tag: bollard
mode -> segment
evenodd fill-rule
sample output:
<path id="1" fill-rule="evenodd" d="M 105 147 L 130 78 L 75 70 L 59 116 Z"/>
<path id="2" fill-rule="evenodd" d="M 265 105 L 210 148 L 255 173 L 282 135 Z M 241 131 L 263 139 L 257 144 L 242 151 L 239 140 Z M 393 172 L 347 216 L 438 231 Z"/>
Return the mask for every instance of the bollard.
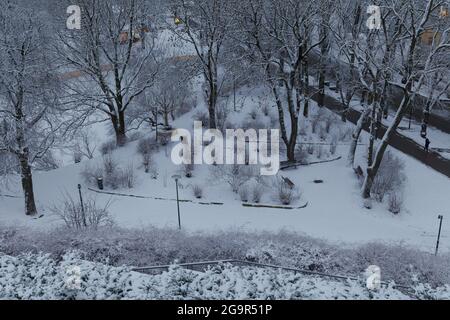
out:
<path id="1" fill-rule="evenodd" d="M 440 240 L 441 232 L 442 225 L 443 215 L 438 215 L 438 219 L 440 220 L 439 225 L 439 229 L 437 239 L 435 251 L 435 255 L 437 255 L 438 251 L 439 245 Z"/>
<path id="2" fill-rule="evenodd" d="M 97 179 L 98 187 L 99 190 L 103 190 L 104 188 L 103 181 L 103 177 L 102 179 L 101 177 Z"/>

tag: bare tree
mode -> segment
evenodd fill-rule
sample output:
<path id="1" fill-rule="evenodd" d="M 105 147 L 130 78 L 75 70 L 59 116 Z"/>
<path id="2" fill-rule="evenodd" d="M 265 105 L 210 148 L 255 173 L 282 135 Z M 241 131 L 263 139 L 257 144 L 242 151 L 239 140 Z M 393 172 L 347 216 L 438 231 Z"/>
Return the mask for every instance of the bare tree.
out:
<path id="1" fill-rule="evenodd" d="M 37 213 L 33 188 L 32 165 L 36 160 L 45 157 L 56 138 L 58 130 L 62 128 L 56 110 L 58 99 L 55 72 L 52 68 L 54 64 L 47 46 L 49 42 L 48 35 L 48 29 L 34 10 L 22 8 L 17 5 L 8 2 L 0 4 L 0 104 L 0 114 L 2 118 L 3 133 L 0 137 L 0 153 L 7 152 L 15 157 L 18 162 L 25 202 L 25 213 L 30 216 Z"/>
<path id="2" fill-rule="evenodd" d="M 102 111 L 110 120 L 115 134 L 117 145 L 122 146 L 126 141 L 126 122 L 125 115 L 127 110 L 132 107 L 137 97 L 143 94 L 153 83 L 153 79 L 158 70 L 156 60 L 157 52 L 153 40 L 144 35 L 149 31 L 150 17 L 146 0 L 79 0 L 77 4 L 81 7 L 82 23 L 82 30 L 67 30 L 58 28 L 57 33 L 59 44 L 57 50 L 62 62 L 66 68 L 81 73 L 75 77 L 69 77 L 65 83 L 68 95 L 67 104 L 81 114 L 86 114 L 93 111 Z"/>
<path id="3" fill-rule="evenodd" d="M 201 72 L 205 80 L 209 119 L 209 128 L 217 128 L 216 117 L 216 108 L 220 91 L 219 82 L 219 66 L 224 55 L 223 48 L 228 35 L 231 29 L 233 20 L 231 15 L 233 7 L 234 1 L 214 0 L 199 0 L 195 1 L 177 0 L 172 0 L 172 10 L 176 18 L 181 20 L 181 25 L 178 27 L 172 27 L 173 32 L 182 40 L 192 45 L 196 54 L 198 68 Z"/>
<path id="4" fill-rule="evenodd" d="M 398 85 L 402 88 L 403 94 L 403 98 L 399 106 L 392 122 L 379 143 L 375 152 L 373 162 L 367 168 L 367 174 L 364 181 L 362 196 L 368 199 L 371 195 L 371 189 L 389 142 L 407 111 L 410 103 L 421 89 L 426 79 L 434 77 L 437 71 L 443 67 L 447 68 L 449 67 L 440 65 L 443 56 L 448 56 L 450 49 L 450 40 L 449 38 L 450 26 L 448 21 L 442 24 L 432 22 L 438 18 L 440 7 L 445 2 L 434 0 L 428 0 L 424 2 L 408 1 L 402 2 L 388 1 L 388 10 L 391 10 L 402 26 L 402 41 L 399 47 L 402 53 L 398 72 L 402 75 L 402 83 Z M 427 47 L 421 45 L 422 36 L 426 30 L 431 27 L 435 34 L 431 45 Z"/>
<path id="5" fill-rule="evenodd" d="M 320 37 L 316 37 L 318 24 L 317 20 L 319 9 L 318 3 L 309 1 L 292 1 L 270 0 L 265 2 L 255 1 L 247 1 L 240 7 L 242 28 L 245 32 L 242 42 L 251 52 L 265 72 L 267 82 L 274 96 L 277 106 L 282 140 L 285 144 L 287 149 L 287 157 L 289 161 L 295 161 L 295 149 L 298 132 L 298 121 L 301 107 L 303 104 L 303 115 L 308 116 L 309 84 L 308 57 L 312 50 L 322 44 L 325 39 L 324 33 Z M 285 113 L 287 109 L 290 123 L 286 124 Z"/>

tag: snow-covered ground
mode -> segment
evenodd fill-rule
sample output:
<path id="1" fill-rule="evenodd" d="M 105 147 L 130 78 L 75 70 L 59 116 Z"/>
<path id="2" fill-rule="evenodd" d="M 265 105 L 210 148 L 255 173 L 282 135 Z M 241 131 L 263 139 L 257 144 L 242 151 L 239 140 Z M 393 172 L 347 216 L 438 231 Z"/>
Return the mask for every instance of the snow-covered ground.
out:
<path id="1" fill-rule="evenodd" d="M 407 179 L 404 194 L 404 208 L 398 216 L 387 211 L 386 204 L 375 203 L 371 211 L 363 207 L 358 183 L 352 169 L 346 166 L 347 143 L 341 142 L 336 153 L 344 158 L 333 162 L 300 167 L 296 170 L 280 171 L 280 175 L 288 177 L 299 187 L 302 194 L 301 203 L 309 202 L 306 208 L 289 210 L 265 208 L 253 208 L 243 207 L 238 195 L 232 192 L 230 187 L 223 182 L 212 179 L 210 173 L 211 168 L 207 165 L 195 167 L 193 178 L 182 178 L 181 183 L 180 198 L 194 200 L 191 189 L 193 184 L 202 185 L 204 190 L 203 202 L 222 202 L 224 205 L 205 205 L 193 203 L 180 203 L 181 222 L 184 229 L 194 232 L 234 228 L 246 230 L 265 230 L 276 231 L 282 229 L 295 231 L 342 244 L 359 244 L 372 241 L 401 242 L 416 246 L 428 252 L 433 252 L 436 241 L 439 213 L 444 215 L 441 239 L 441 250 L 450 250 L 450 225 L 445 217 L 450 207 L 449 189 L 449 179 L 417 161 L 394 150 L 391 151 L 404 160 Z M 73 164 L 48 172 L 34 172 L 35 189 L 39 210 L 43 217 L 34 220 L 23 215 L 23 199 L 0 196 L 0 223 L 26 225 L 31 227 L 44 228 L 60 223 L 56 217 L 51 215 L 48 208 L 62 199 L 62 193 L 67 192 L 78 198 L 77 183 L 82 184 L 84 197 L 95 196 L 101 204 L 113 199 L 110 210 L 119 226 L 142 227 L 149 225 L 178 227 L 176 201 L 126 197 L 97 194 L 89 191 L 80 174 L 84 167 L 92 162 L 101 164 L 101 157 Z M 154 157 L 159 173 L 158 179 L 154 180 L 139 167 L 140 159 L 136 151 L 136 141 L 114 152 L 114 156 L 119 162 L 126 163 L 133 162 L 138 178 L 138 183 L 133 189 L 117 190 L 124 193 L 152 197 L 175 198 L 175 183 L 171 176 L 181 170 L 170 159 L 171 145 L 161 149 Z M 174 127 L 191 129 L 194 110 L 175 120 Z M 269 187 L 262 199 L 262 203 L 277 204 Z M 21 196 L 19 184 L 2 193 Z M 362 162 L 365 149 L 362 145 L 358 150 L 358 159 Z M 324 180 L 319 185 L 313 180 Z M 241 118 L 245 116 L 245 111 L 241 111 Z M 251 108 L 251 103 L 247 103 L 246 108 Z"/>

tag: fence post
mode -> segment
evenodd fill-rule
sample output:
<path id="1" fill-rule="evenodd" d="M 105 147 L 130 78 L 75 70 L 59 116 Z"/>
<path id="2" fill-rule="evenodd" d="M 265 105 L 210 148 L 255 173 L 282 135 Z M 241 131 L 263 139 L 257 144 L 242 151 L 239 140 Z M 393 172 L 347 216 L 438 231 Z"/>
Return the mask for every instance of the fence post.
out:
<path id="1" fill-rule="evenodd" d="M 436 244 L 435 255 L 437 255 L 438 251 L 439 244 L 440 240 L 441 230 L 442 225 L 443 215 L 438 215 L 438 219 L 440 220 L 439 227 L 438 235 Z"/>
<path id="2" fill-rule="evenodd" d="M 81 184 L 78 184 L 79 195 L 80 199 L 81 208 L 82 216 L 82 220 L 85 227 L 87 226 L 85 212 L 83 200 L 81 190 Z"/>

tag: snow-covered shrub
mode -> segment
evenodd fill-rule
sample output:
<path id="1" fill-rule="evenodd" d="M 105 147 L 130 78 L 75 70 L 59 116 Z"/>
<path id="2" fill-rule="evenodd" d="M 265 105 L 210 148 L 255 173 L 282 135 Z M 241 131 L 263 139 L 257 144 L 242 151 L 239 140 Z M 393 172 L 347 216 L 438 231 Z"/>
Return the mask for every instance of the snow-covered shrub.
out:
<path id="1" fill-rule="evenodd" d="M 270 108 L 268 104 L 264 104 L 261 108 L 261 110 L 264 116 L 266 116 L 266 117 L 270 115 Z"/>
<path id="2" fill-rule="evenodd" d="M 70 194 L 66 193 L 63 197 L 61 203 L 53 205 L 50 210 L 55 216 L 62 220 L 67 228 L 72 229 L 97 229 L 104 226 L 112 226 L 114 222 L 109 213 L 108 208 L 111 202 L 107 202 L 104 206 L 100 207 L 97 203 L 95 198 L 87 198 L 83 199 L 83 207 L 81 204 L 80 200 L 73 198 Z"/>
<path id="3" fill-rule="evenodd" d="M 134 169 L 134 165 L 131 161 L 126 167 L 122 169 L 121 174 L 122 172 L 121 179 L 121 186 L 125 186 L 130 189 L 136 186 L 136 177 Z"/>
<path id="4" fill-rule="evenodd" d="M 311 118 L 311 123 L 312 133 L 315 133 L 320 129 L 319 126 L 322 122 L 326 116 L 326 111 L 323 109 L 325 108 L 319 108 L 319 109 Z"/>
<path id="5" fill-rule="evenodd" d="M 294 202 L 300 199 L 302 197 L 301 196 L 300 192 L 296 186 L 291 186 L 289 185 L 281 179 L 279 179 L 276 184 L 276 199 L 278 199 L 281 204 L 285 205 L 289 205 Z"/>
<path id="6" fill-rule="evenodd" d="M 330 145 L 330 147 L 329 151 L 331 155 L 335 155 L 336 153 L 337 146 L 338 142 L 337 136 L 334 135 L 332 138 Z"/>
<path id="7" fill-rule="evenodd" d="M 240 187 L 247 181 L 255 175 L 255 171 L 253 167 L 254 166 L 250 166 L 233 164 L 234 165 L 228 165 L 212 166 L 210 171 L 212 178 L 218 181 L 222 180 L 229 184 L 232 189 L 233 193 L 238 193 Z"/>
<path id="8" fill-rule="evenodd" d="M 317 159 L 321 159 L 323 157 L 324 153 L 323 145 L 319 144 L 316 147 L 316 155 Z"/>
<path id="9" fill-rule="evenodd" d="M 75 150 L 73 154 L 74 162 L 76 164 L 81 162 L 83 156 L 81 152 L 76 150 Z"/>
<path id="10" fill-rule="evenodd" d="M 102 166 L 88 164 L 82 169 L 81 174 L 86 183 L 92 186 L 96 186 L 98 178 L 102 178 L 105 187 L 114 189 L 123 188 L 133 188 L 136 184 L 137 179 L 135 173 L 133 163 L 129 163 L 125 166 L 121 165 L 111 154 L 105 154 L 103 158 Z"/>
<path id="11" fill-rule="evenodd" d="M 228 121 L 227 122 L 229 112 L 227 107 L 226 103 L 219 103 L 216 107 L 215 116 L 216 114 L 216 123 L 218 130 L 222 131 L 223 133 L 226 128 Z"/>
<path id="12" fill-rule="evenodd" d="M 149 166 L 149 168 L 148 172 L 150 175 L 152 179 L 157 179 L 159 174 L 158 172 L 158 168 L 156 164 L 157 163 L 152 162 Z"/>
<path id="13" fill-rule="evenodd" d="M 254 203 L 259 203 L 261 200 L 262 196 L 264 193 L 264 186 L 258 183 L 253 183 L 251 187 L 251 198 Z"/>
<path id="14" fill-rule="evenodd" d="M 133 283 L 140 277 L 130 272 L 129 268 L 119 268 L 81 260 L 76 253 L 66 253 L 60 261 L 52 260 L 49 255 L 28 253 L 15 257 L 0 255 L 0 299 L 43 299 L 47 300 L 82 299 L 123 299 L 130 298 L 129 293 L 133 291 Z"/>
<path id="15" fill-rule="evenodd" d="M 309 159 L 309 151 L 308 153 L 309 144 L 308 147 L 306 147 L 302 144 L 297 144 L 296 146 L 295 155 L 295 159 L 301 164 L 307 164 Z"/>
<path id="16" fill-rule="evenodd" d="M 192 189 L 194 197 L 198 199 L 199 199 L 203 197 L 203 189 L 201 185 L 197 184 L 193 185 L 192 184 Z"/>
<path id="17" fill-rule="evenodd" d="M 133 188 L 136 183 L 136 176 L 134 171 L 134 167 L 132 163 L 130 163 L 124 167 L 120 165 L 112 155 L 105 155 L 103 158 L 103 177 L 104 185 L 113 189 L 124 188 Z"/>
<path id="18" fill-rule="evenodd" d="M 170 137 L 169 136 L 164 134 L 165 135 L 158 135 L 158 139 L 159 143 L 163 146 L 165 146 L 169 143 L 170 139 Z"/>
<path id="19" fill-rule="evenodd" d="M 105 154 L 103 157 L 103 170 L 105 175 L 114 175 L 117 170 L 118 170 L 119 164 L 115 158 L 112 154 Z"/>
<path id="20" fill-rule="evenodd" d="M 106 299 L 110 300 L 123 299 L 187 299 L 191 300 L 220 299 L 230 300 L 239 299 L 256 299 L 260 300 L 283 299 L 407 299 L 415 298 L 405 294 L 390 286 L 384 286 L 376 291 L 367 291 L 364 281 L 330 279 L 288 271 L 283 271 L 270 268 L 234 266 L 230 264 L 220 264 L 208 267 L 204 272 L 197 272 L 172 265 L 167 272 L 153 276 L 136 273 L 125 267 L 115 267 L 83 260 L 77 252 L 66 253 L 59 262 L 44 254 L 25 254 L 15 257 L 0 255 L 0 299 L 67 299 L 76 300 L 87 299 L 91 300 Z M 433 289 L 427 285 L 417 284 L 415 293 L 422 298 L 430 298 L 449 299 L 449 286 Z"/>
<path id="21" fill-rule="evenodd" d="M 117 149 L 117 145 L 115 140 L 110 140 L 104 143 L 100 146 L 100 153 L 103 155 L 111 154 L 113 151 Z"/>
<path id="22" fill-rule="evenodd" d="M 326 141 L 327 137 L 328 137 L 328 133 L 325 128 L 325 125 L 321 124 L 318 128 L 318 135 L 321 141 Z"/>
<path id="23" fill-rule="evenodd" d="M 395 156 L 389 151 L 387 151 L 384 156 L 377 174 L 373 182 L 372 189 L 371 191 L 377 201 L 382 202 L 385 195 L 391 192 L 401 190 L 403 183 L 405 179 L 404 170 L 404 163 L 399 158 Z"/>
<path id="24" fill-rule="evenodd" d="M 204 126 L 207 126 L 209 122 L 209 115 L 207 111 L 205 110 L 197 110 L 193 116 L 193 119 L 196 121 L 201 121 Z"/>
<path id="25" fill-rule="evenodd" d="M 253 129 L 257 130 L 267 128 L 267 124 L 261 119 L 257 118 L 254 119 L 252 118 L 246 120 L 241 123 L 241 128 L 244 130 Z"/>
<path id="26" fill-rule="evenodd" d="M 148 227 L 136 229 L 127 229 L 116 227 L 100 228 L 96 230 L 86 229 L 78 230 L 63 228 L 44 231 L 31 230 L 24 227 L 7 227 L 0 224 L 0 251 L 14 256 L 24 252 L 35 252 L 42 251 L 50 253 L 57 261 L 68 251 L 77 249 L 83 259 L 104 263 L 116 266 L 129 265 L 138 266 L 170 264 L 177 259 L 182 262 L 228 259 L 248 260 L 335 274 L 359 276 L 371 264 L 377 265 L 381 268 L 383 281 L 394 281 L 398 284 L 416 286 L 415 278 L 422 283 L 429 283 L 433 288 L 450 283 L 450 254 L 443 251 L 436 255 L 399 245 L 376 243 L 358 246 L 345 246 L 333 244 L 296 233 L 284 231 L 275 233 L 267 232 L 244 232 L 240 230 L 215 231 L 198 234 L 184 232 L 177 229 Z"/>
<path id="27" fill-rule="evenodd" d="M 155 141 L 151 138 L 143 138 L 141 139 L 140 139 L 137 145 L 137 153 L 141 155 L 150 154 L 152 154 L 156 147 L 156 145 Z"/>
<path id="28" fill-rule="evenodd" d="M 328 114 L 330 115 L 324 117 L 324 128 L 326 133 L 328 134 L 331 132 L 331 128 L 335 123 L 339 121 L 336 117 L 336 116 L 332 114 Z"/>
<path id="29" fill-rule="evenodd" d="M 308 134 L 306 125 L 299 124 L 301 125 L 299 125 L 298 134 L 301 136 L 306 136 Z"/>
<path id="30" fill-rule="evenodd" d="M 151 153 L 143 153 L 145 154 L 141 154 L 142 160 L 142 165 L 144 168 L 145 173 L 149 173 L 150 171 L 151 166 L 154 165 L 153 158 Z"/>
<path id="31" fill-rule="evenodd" d="M 364 208 L 368 209 L 369 210 L 373 208 L 373 206 L 372 199 L 368 198 L 369 199 L 364 199 L 363 204 Z"/>
<path id="32" fill-rule="evenodd" d="M 362 245 L 349 252 L 350 254 L 347 259 L 352 263 L 354 268 L 359 269 L 363 269 L 370 265 L 376 265 L 380 267 L 382 275 L 382 279 L 394 280 L 397 284 L 414 285 L 416 282 L 427 283 L 434 287 L 442 286 L 450 283 L 450 270 L 448 266 L 450 262 L 450 256 L 446 254 L 436 256 L 427 252 L 423 252 L 415 248 L 408 247 L 404 245 L 396 245 L 374 242 Z"/>
<path id="33" fill-rule="evenodd" d="M 249 193 L 248 186 L 244 185 L 240 187 L 238 192 L 240 197 L 240 200 L 243 202 L 248 202 L 249 200 Z"/>
<path id="34" fill-rule="evenodd" d="M 82 169 L 80 173 L 83 179 L 87 184 L 92 186 L 96 186 L 98 178 L 102 178 L 103 176 L 103 169 L 101 166 L 97 165 L 93 165 L 89 163 L 87 163 Z"/>
<path id="35" fill-rule="evenodd" d="M 270 122 L 269 128 L 274 129 L 279 128 L 280 124 L 279 123 L 279 115 L 274 113 L 269 114 Z"/>
<path id="36" fill-rule="evenodd" d="M 192 164 L 183 164 L 183 173 L 185 177 L 190 178 L 191 178 L 193 173 L 194 167 L 194 165 Z"/>
<path id="37" fill-rule="evenodd" d="M 259 110 L 255 107 L 253 108 L 249 111 L 249 115 L 252 120 L 256 120 L 258 116 L 259 112 Z"/>
<path id="38" fill-rule="evenodd" d="M 353 131 L 351 127 L 349 127 L 345 126 L 343 129 L 339 129 L 339 141 L 341 141 L 345 142 L 350 140 L 352 136 Z"/>
<path id="39" fill-rule="evenodd" d="M 401 210 L 403 205 L 403 197 L 401 193 L 397 191 L 393 191 L 389 193 L 388 198 L 388 209 L 391 213 L 396 214 L 400 213 Z"/>
<path id="40" fill-rule="evenodd" d="M 315 144 L 313 143 L 308 143 L 307 150 L 307 151 L 309 155 L 313 155 L 315 151 Z"/>

